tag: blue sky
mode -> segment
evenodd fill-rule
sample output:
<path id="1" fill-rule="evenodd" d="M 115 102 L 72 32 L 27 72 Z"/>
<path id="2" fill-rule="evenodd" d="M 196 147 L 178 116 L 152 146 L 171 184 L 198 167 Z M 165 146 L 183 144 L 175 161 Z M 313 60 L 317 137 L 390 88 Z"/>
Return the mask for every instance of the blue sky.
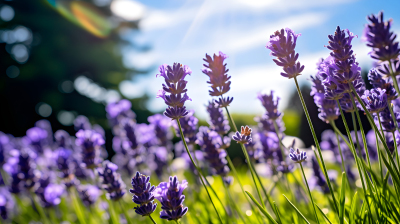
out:
<path id="1" fill-rule="evenodd" d="M 265 46 L 270 34 L 279 29 L 288 27 L 303 35 L 298 39 L 296 51 L 300 54 L 299 61 L 307 67 L 299 79 L 300 83 L 306 83 L 309 76 L 315 74 L 315 64 L 319 58 L 328 56 L 329 50 L 324 47 L 328 41 L 327 35 L 333 34 L 337 25 L 348 29 L 360 38 L 353 40 L 353 48 L 358 61 L 365 70 L 371 66 L 372 61 L 367 54 L 369 50 L 361 40 L 362 31 L 366 22 L 366 16 L 372 13 L 376 14 L 382 9 L 385 13 L 385 20 L 390 18 L 394 20 L 393 29 L 397 34 L 400 29 L 400 16 L 398 12 L 400 1 L 311 0 L 285 1 L 279 0 L 261 1 L 239 0 L 220 0 L 192 1 L 188 0 L 156 1 L 143 0 L 139 1 L 145 8 L 143 17 L 140 23 L 140 32 L 127 31 L 123 34 L 126 39 L 138 43 L 148 44 L 153 47 L 149 52 L 141 53 L 129 48 L 123 49 L 124 62 L 127 67 L 152 68 L 149 73 L 121 83 L 120 89 L 124 96 L 129 98 L 140 96 L 146 92 L 151 98 L 148 104 L 149 110 L 158 111 L 166 108 L 161 99 L 156 99 L 155 95 L 163 82 L 163 78 L 156 78 L 157 68 L 160 64 L 178 62 L 188 65 L 193 71 L 192 75 L 188 77 L 188 95 L 194 100 L 187 103 L 187 107 L 196 110 L 196 114 L 202 117 L 206 117 L 204 106 L 211 98 L 208 94 L 207 76 L 201 72 L 204 57 L 206 53 L 211 54 L 221 51 L 228 55 L 227 63 L 230 70 L 228 74 L 232 76 L 231 90 L 228 95 L 235 98 L 231 106 L 231 111 L 243 113 L 261 114 L 263 110 L 260 103 L 256 98 L 257 92 L 267 92 L 274 90 L 281 99 L 280 106 L 284 108 L 291 93 L 295 91 L 293 81 L 284 78 L 279 75 L 281 70 L 273 63 L 272 58 Z"/>

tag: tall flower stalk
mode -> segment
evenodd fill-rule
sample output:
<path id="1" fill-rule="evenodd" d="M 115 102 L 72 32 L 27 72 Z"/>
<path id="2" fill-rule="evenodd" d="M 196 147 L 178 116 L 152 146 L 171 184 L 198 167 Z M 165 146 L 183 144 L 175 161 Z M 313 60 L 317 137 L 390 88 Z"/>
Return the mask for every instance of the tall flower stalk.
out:
<path id="1" fill-rule="evenodd" d="M 223 94 L 227 93 L 230 89 L 230 76 L 226 73 L 230 70 L 226 68 L 227 64 L 224 62 L 227 57 L 228 56 L 220 51 L 218 55 L 214 54 L 213 57 L 206 54 L 206 58 L 202 59 L 207 63 L 203 64 L 205 68 L 201 71 L 211 79 L 207 83 L 211 85 L 210 96 L 220 97 L 214 102 L 221 108 L 225 107 L 227 114 L 228 118 L 234 127 L 235 131 L 238 132 L 238 130 L 229 112 L 227 107 L 232 103 L 234 97 L 223 97 Z M 261 194 L 259 188 L 257 184 L 255 172 L 251 164 L 250 165 L 251 161 L 248 155 L 247 151 L 241 142 L 240 145 L 247 161 L 255 186 L 263 208 L 265 208 Z M 232 165 L 230 169 L 235 169 Z M 236 173 L 234 170 L 234 174 Z"/>
<path id="2" fill-rule="evenodd" d="M 313 136 L 314 142 L 318 151 L 322 167 L 321 167 L 329 187 L 330 191 L 334 203 L 334 209 L 338 215 L 338 211 L 337 201 L 329 178 L 324 160 L 322 156 L 322 152 L 309 114 L 297 80 L 297 76 L 301 75 L 301 73 L 304 69 L 304 65 L 302 66 L 300 62 L 296 62 L 299 56 L 299 54 L 295 52 L 296 43 L 297 39 L 300 34 L 296 34 L 290 29 L 286 27 L 286 30 L 276 31 L 272 36 L 271 34 L 270 39 L 266 46 L 267 49 L 271 50 L 271 55 L 277 58 L 273 60 L 277 65 L 283 67 L 284 72 L 281 75 L 290 79 L 293 78 L 295 82 L 296 87 L 299 96 L 311 131 Z"/>
<path id="3" fill-rule="evenodd" d="M 192 163 L 195 167 L 198 172 L 199 177 L 217 214 L 219 219 L 222 224 L 223 222 L 219 213 L 204 182 L 203 178 L 204 178 L 199 167 L 195 163 L 186 142 L 182 129 L 180 122 L 180 118 L 185 117 L 189 113 L 184 105 L 185 101 L 191 100 L 188 96 L 186 87 L 187 81 L 183 80 L 186 76 L 191 74 L 191 69 L 187 66 L 175 62 L 173 66 L 163 65 L 160 66 L 159 69 L 160 74 L 157 74 L 156 77 L 160 76 L 165 78 L 165 84 L 162 85 L 163 89 L 158 92 L 157 96 L 163 99 L 168 107 L 164 113 L 164 115 L 176 121 L 178 125 L 180 133 L 181 138 L 184 144 L 186 150 Z"/>

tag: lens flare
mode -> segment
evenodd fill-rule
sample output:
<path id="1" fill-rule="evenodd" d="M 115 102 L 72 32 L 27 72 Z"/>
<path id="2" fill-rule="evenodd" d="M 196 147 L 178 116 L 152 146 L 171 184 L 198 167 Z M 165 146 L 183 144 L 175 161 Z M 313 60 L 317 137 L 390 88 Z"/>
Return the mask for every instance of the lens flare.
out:
<path id="1" fill-rule="evenodd" d="M 75 1 L 68 1 L 48 0 L 48 3 L 57 11 L 66 18 L 76 24 L 90 33 L 98 37 L 103 38 L 107 37 L 111 31 L 111 25 L 107 17 L 102 13 L 93 5 L 89 3 L 85 2 Z"/>

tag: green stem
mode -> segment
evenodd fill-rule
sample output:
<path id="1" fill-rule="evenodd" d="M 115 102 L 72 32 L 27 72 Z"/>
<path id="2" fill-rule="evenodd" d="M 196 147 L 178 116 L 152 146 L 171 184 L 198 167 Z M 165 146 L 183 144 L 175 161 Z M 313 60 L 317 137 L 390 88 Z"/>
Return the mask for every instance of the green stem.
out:
<path id="1" fill-rule="evenodd" d="M 339 136 L 338 138 L 338 134 L 335 129 L 336 140 L 337 138 L 337 143 L 339 151 L 341 158 L 341 160 L 342 172 L 346 172 L 344 165 L 344 160 L 342 152 L 340 145 Z M 332 123 L 335 121 L 331 121 L 328 123 Z"/>
<path id="2" fill-rule="evenodd" d="M 302 164 L 303 163 L 299 163 L 299 164 L 301 168 L 302 173 L 304 178 L 304 180 L 306 184 L 308 191 L 313 207 L 314 211 L 314 213 L 317 223 L 319 223 L 319 221 L 317 213 L 314 202 L 311 192 L 309 188 L 309 187 L 304 171 Z"/>
<path id="3" fill-rule="evenodd" d="M 329 125 L 330 123 L 335 132 L 339 135 L 349 148 L 351 148 L 351 145 L 350 144 L 340 131 L 336 126 L 334 122 L 332 120 L 331 122 L 330 120 Z"/>
<path id="4" fill-rule="evenodd" d="M 204 179 L 211 190 L 216 197 L 219 202 L 224 209 L 225 215 L 227 218 L 228 220 L 228 212 L 227 212 L 225 207 L 218 195 L 209 182 L 207 178 L 204 178 Z M 204 177 L 203 173 L 202 174 Z"/>
<path id="5" fill-rule="evenodd" d="M 119 218 L 115 211 L 115 209 L 114 204 L 112 200 L 108 200 L 109 208 L 110 218 L 113 224 L 119 224 Z"/>
<path id="6" fill-rule="evenodd" d="M 49 222 L 46 215 L 45 215 L 44 211 L 42 207 L 36 200 L 35 194 L 32 192 L 30 192 L 32 199 L 33 202 L 44 224 L 49 224 Z"/>
<path id="7" fill-rule="evenodd" d="M 281 149 L 282 158 L 284 158 L 285 154 L 284 155 L 284 151 L 282 147 L 281 140 L 278 127 L 276 121 L 277 120 L 273 120 L 273 124 L 274 126 L 275 132 L 278 138 L 280 143 L 279 145 L 280 151 Z"/>
<path id="8" fill-rule="evenodd" d="M 123 212 L 125 217 L 125 220 L 126 218 L 128 224 L 133 224 L 126 210 L 122 204 L 121 200 L 117 201 L 119 202 L 120 208 Z"/>
<path id="9" fill-rule="evenodd" d="M 393 110 L 391 102 L 391 100 L 388 100 L 388 107 L 391 114 L 391 116 L 395 125 L 396 130 L 399 130 L 399 127 L 395 116 Z"/>
<path id="10" fill-rule="evenodd" d="M 229 156 L 226 157 L 226 158 L 228 162 L 228 164 L 231 169 L 232 170 L 236 180 L 237 180 L 242 191 L 242 192 L 245 196 L 245 197 L 250 205 L 252 210 L 254 214 L 257 214 L 258 210 L 255 209 L 253 205 L 250 201 L 250 200 L 247 196 L 245 192 L 242 184 L 238 176 L 236 169 L 233 164 Z M 258 217 L 260 216 L 257 216 L 257 219 L 259 222 L 261 224 L 261 222 Z"/>
<path id="11" fill-rule="evenodd" d="M 395 86 L 396 91 L 400 97 L 400 92 L 396 77 L 394 74 L 392 66 L 392 64 L 391 60 L 388 60 L 389 64 L 389 68 L 390 68 L 391 75 L 393 82 L 394 88 Z"/>
<path id="12" fill-rule="evenodd" d="M 83 214 L 81 208 L 80 210 L 80 205 L 78 200 L 75 194 L 75 191 L 70 189 L 69 190 L 69 194 L 71 198 L 75 212 L 80 223 L 82 224 L 86 224 L 86 222 Z"/>
<path id="13" fill-rule="evenodd" d="M 340 111 L 341 115 L 350 143 L 352 147 L 349 149 L 351 150 L 356 161 L 357 166 L 358 168 L 359 174 L 361 181 L 365 197 L 366 202 L 367 200 L 369 215 L 369 216 L 372 221 L 371 209 L 369 201 L 367 195 L 367 193 L 365 185 L 363 178 L 363 171 L 362 171 L 358 160 L 358 156 L 355 150 L 354 144 L 352 139 L 351 136 L 350 131 L 348 127 L 347 122 L 344 115 L 343 111 L 339 102 L 339 100 L 336 100 Z"/>
<path id="14" fill-rule="evenodd" d="M 149 216 L 149 217 L 154 224 L 157 224 L 153 218 L 152 217 L 150 213 Z"/>
<path id="15" fill-rule="evenodd" d="M 393 139 L 395 150 L 396 158 L 398 166 L 400 166 L 398 151 L 397 143 L 395 135 L 395 134 L 394 130 L 392 133 L 393 137 Z"/>
<path id="16" fill-rule="evenodd" d="M 353 96 L 350 92 L 350 97 L 352 101 L 353 106 L 355 109 L 355 113 L 357 117 L 360 128 L 360 129 L 362 136 L 363 140 L 364 148 L 366 155 L 369 167 L 372 171 L 371 164 L 368 149 L 366 139 L 364 130 L 359 113 Z M 362 159 L 361 155 L 360 156 Z"/>
<path id="17" fill-rule="evenodd" d="M 49 212 L 50 219 L 52 223 L 59 223 L 57 218 L 55 212 L 54 208 L 51 208 L 48 210 Z"/>
<path id="18" fill-rule="evenodd" d="M 247 160 L 247 164 L 250 170 L 255 186 L 263 208 L 266 209 L 266 207 L 261 195 L 261 193 L 259 187 L 258 187 L 255 175 L 255 170 L 254 172 L 253 168 L 251 164 L 250 165 L 251 161 L 248 155 L 247 151 L 242 143 L 240 143 L 241 148 L 244 155 L 245 155 L 245 159 Z M 238 130 L 229 112 L 227 107 L 225 107 L 228 117 L 230 121 L 234 127 L 235 131 L 237 132 Z"/>
<path id="19" fill-rule="evenodd" d="M 227 200 L 228 202 L 234 210 L 235 210 L 239 217 L 243 222 L 243 223 L 247 223 L 246 222 L 244 219 L 244 218 L 240 212 L 240 211 L 237 206 L 237 205 L 233 200 L 230 194 L 228 187 L 224 182 L 222 177 L 221 176 L 222 183 L 225 189 L 227 196 Z"/>
<path id="20" fill-rule="evenodd" d="M 201 171 L 194 161 L 188 147 L 185 139 L 184 136 L 181 125 L 179 119 L 176 119 L 177 123 L 179 127 L 181 138 L 184 144 L 186 150 L 192 163 L 195 167 L 198 172 L 198 174 L 203 185 L 208 195 L 209 199 L 211 202 L 218 216 L 220 222 L 223 224 L 222 218 L 221 217 L 215 205 L 207 188 L 205 183 L 204 182 L 203 177 L 201 173 Z"/>
<path id="21" fill-rule="evenodd" d="M 357 128 L 356 119 L 354 113 L 355 112 L 351 112 L 352 120 L 353 124 L 353 128 L 356 140 L 358 152 L 359 153 L 359 157 L 362 158 L 360 143 L 358 136 L 358 132 Z"/>
<path id="22" fill-rule="evenodd" d="M 322 152 L 313 126 L 311 120 L 310 116 L 303 97 L 299 86 L 298 84 L 297 77 L 294 77 L 294 79 L 298 93 L 300 99 L 306 116 L 307 118 L 308 123 L 313 136 L 314 141 L 317 149 L 319 153 L 320 160 L 322 165 L 322 167 L 321 167 L 329 187 L 330 191 L 334 204 L 334 208 L 338 216 L 339 214 L 339 213 L 337 201 L 334 194 L 333 188 L 330 181 L 324 161 L 323 157 L 322 156 Z"/>

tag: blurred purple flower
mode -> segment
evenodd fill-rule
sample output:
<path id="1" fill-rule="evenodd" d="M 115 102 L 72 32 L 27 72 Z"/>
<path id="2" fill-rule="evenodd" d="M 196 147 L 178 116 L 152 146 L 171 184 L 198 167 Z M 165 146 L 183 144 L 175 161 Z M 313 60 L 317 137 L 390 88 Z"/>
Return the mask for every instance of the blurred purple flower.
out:
<path id="1" fill-rule="evenodd" d="M 109 198 L 113 200 L 117 200 L 121 199 L 126 192 L 125 189 L 125 185 L 121 178 L 121 175 L 115 171 L 118 169 L 118 166 L 114 164 L 109 161 L 105 161 L 104 160 L 102 168 L 98 168 L 98 173 L 99 175 L 102 179 L 102 188 L 107 191 L 107 198 Z"/>
<path id="2" fill-rule="evenodd" d="M 209 123 L 211 127 L 211 130 L 213 130 L 222 135 L 226 134 L 230 129 L 229 121 L 226 119 L 223 113 L 223 110 L 216 105 L 213 101 L 209 101 L 209 102 L 207 106 L 207 111 L 210 117 L 210 119 Z"/>
<path id="3" fill-rule="evenodd" d="M 82 161 L 86 168 L 91 169 L 96 167 L 100 164 L 101 160 L 99 156 L 99 147 L 105 143 L 103 137 L 99 134 L 91 130 L 79 130 L 76 134 L 76 142 L 75 140 L 76 145 L 80 147 L 82 151 L 81 150 L 82 156 Z"/>
<path id="4" fill-rule="evenodd" d="M 87 130 L 91 129 L 91 125 L 89 120 L 86 116 L 82 115 L 80 115 L 76 117 L 74 121 L 74 127 L 76 131 L 83 130 Z"/>
<path id="5" fill-rule="evenodd" d="M 79 195 L 81 199 L 85 206 L 92 206 L 97 200 L 101 194 L 101 190 L 96 186 L 92 185 L 80 185 L 78 188 Z"/>
<path id="6" fill-rule="evenodd" d="M 36 151 L 36 152 L 40 154 L 43 153 L 44 149 L 44 144 L 46 141 L 48 135 L 47 131 L 41 128 L 37 127 L 32 127 L 34 128 L 31 128 L 26 131 L 26 135 L 25 139 L 27 142 L 27 144 L 30 144 Z"/>
<path id="7" fill-rule="evenodd" d="M 279 118 L 282 114 L 282 113 L 278 111 L 278 103 L 280 99 L 279 97 L 276 97 L 276 100 L 274 100 L 273 91 L 271 91 L 270 95 L 266 94 L 263 94 L 259 93 L 257 97 L 261 102 L 266 111 L 265 115 L 266 115 L 268 119 L 275 120 Z"/>
<path id="8" fill-rule="evenodd" d="M 62 185 L 54 184 L 51 183 L 45 188 L 44 193 L 44 198 L 46 202 L 46 207 L 58 205 L 61 201 L 61 197 L 65 191 L 63 186 Z"/>
<path id="9" fill-rule="evenodd" d="M 0 187 L 0 216 L 3 220 L 7 220 L 9 218 L 10 214 L 10 213 L 14 208 L 15 205 L 14 202 L 13 198 L 10 193 L 6 188 L 2 187 Z"/>
<path id="10" fill-rule="evenodd" d="M 156 114 L 148 117 L 148 120 L 154 129 L 155 135 L 158 140 L 158 145 L 168 147 L 170 147 L 172 136 L 172 134 L 170 130 L 171 124 L 171 120 L 164 116 L 160 114 Z"/>
<path id="11" fill-rule="evenodd" d="M 205 153 L 204 159 L 209 162 L 210 166 L 212 169 L 212 174 L 216 174 L 218 175 L 225 176 L 229 171 L 225 157 L 226 157 L 226 151 L 221 148 L 222 140 L 218 133 L 209 129 L 209 128 L 203 126 L 199 128 L 199 133 L 197 134 L 197 138 L 196 142 Z"/>
<path id="12" fill-rule="evenodd" d="M 197 139 L 196 135 L 198 127 L 198 120 L 194 115 L 194 110 L 189 110 L 188 113 L 188 115 L 184 117 L 179 119 L 182 129 L 182 131 L 185 137 L 187 144 L 195 144 L 196 139 Z M 181 138 L 180 133 L 178 125 L 176 121 L 173 121 L 173 125 L 176 131 L 175 131 L 177 136 Z"/>

